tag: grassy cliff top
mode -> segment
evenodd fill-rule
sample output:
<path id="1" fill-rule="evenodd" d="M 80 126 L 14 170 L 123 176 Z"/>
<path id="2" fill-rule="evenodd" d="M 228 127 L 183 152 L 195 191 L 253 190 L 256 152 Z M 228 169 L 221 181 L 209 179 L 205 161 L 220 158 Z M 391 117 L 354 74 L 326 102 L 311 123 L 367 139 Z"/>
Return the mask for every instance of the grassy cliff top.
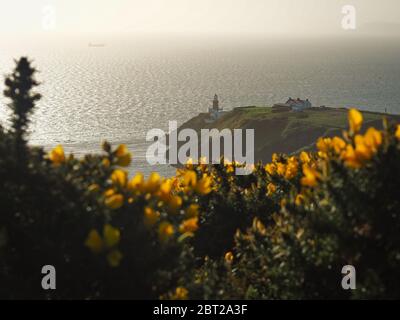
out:
<path id="1" fill-rule="evenodd" d="M 256 160 L 269 161 L 273 152 L 291 153 L 301 151 L 299 150 L 313 148 L 315 141 L 322 136 L 326 136 L 341 135 L 342 130 L 347 128 L 348 124 L 347 119 L 348 110 L 343 108 L 311 108 L 301 112 L 295 112 L 289 111 L 285 112 L 273 113 L 271 107 L 261 107 L 240 107 L 226 113 L 219 119 L 211 123 L 206 121 L 210 116 L 206 113 L 202 113 L 183 124 L 180 128 L 191 128 L 197 130 L 215 128 L 221 130 L 226 128 L 231 129 L 255 129 L 255 156 Z M 385 116 L 398 122 L 400 120 L 400 116 L 389 115 L 380 113 L 363 111 L 364 128 L 372 126 L 378 128 L 382 128 L 382 118 Z"/>
<path id="2" fill-rule="evenodd" d="M 195 123 L 197 118 L 201 124 L 208 128 L 228 128 L 232 129 L 236 128 L 240 128 L 249 121 L 266 121 L 275 120 L 279 121 L 283 119 L 287 120 L 288 127 L 302 124 L 305 126 L 321 126 L 340 129 L 345 129 L 347 126 L 347 116 L 348 110 L 344 108 L 311 108 L 301 112 L 287 112 L 273 113 L 271 107 L 254 107 L 239 107 L 228 112 L 222 117 L 216 121 L 210 124 L 203 123 L 205 119 L 208 118 L 208 114 L 201 114 L 197 117 L 189 121 L 188 124 L 193 121 Z M 372 121 L 381 120 L 383 116 L 397 117 L 380 113 L 363 111 L 364 123 L 367 123 Z"/>

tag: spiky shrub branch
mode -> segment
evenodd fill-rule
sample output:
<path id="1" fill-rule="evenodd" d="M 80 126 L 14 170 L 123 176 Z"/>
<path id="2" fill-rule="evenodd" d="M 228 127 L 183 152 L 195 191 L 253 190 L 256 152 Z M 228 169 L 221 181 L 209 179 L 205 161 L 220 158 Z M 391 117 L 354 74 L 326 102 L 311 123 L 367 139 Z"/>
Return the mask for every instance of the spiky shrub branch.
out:
<path id="1" fill-rule="evenodd" d="M 41 99 L 41 95 L 33 91 L 34 88 L 40 84 L 35 80 L 36 69 L 31 66 L 31 62 L 26 57 L 22 57 L 17 61 L 16 59 L 16 66 L 12 74 L 5 78 L 5 86 L 4 95 L 11 100 L 8 106 L 12 112 L 12 127 L 11 131 L 14 136 L 17 155 L 18 159 L 22 158 L 25 145 L 26 145 L 26 132 L 30 121 L 28 116 L 33 112 L 36 102 Z"/>

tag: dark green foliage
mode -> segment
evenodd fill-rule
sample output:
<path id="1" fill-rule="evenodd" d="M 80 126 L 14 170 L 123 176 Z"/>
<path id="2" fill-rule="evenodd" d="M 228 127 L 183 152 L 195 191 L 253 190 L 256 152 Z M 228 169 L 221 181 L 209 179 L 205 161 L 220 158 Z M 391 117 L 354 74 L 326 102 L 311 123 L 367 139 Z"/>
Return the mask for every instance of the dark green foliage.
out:
<path id="1" fill-rule="evenodd" d="M 5 96 L 11 99 L 12 125 L 8 131 L 0 126 L 0 299 L 153 299 L 160 298 L 228 299 L 400 299 L 400 127 L 393 125 L 374 135 L 382 138 L 372 153 L 365 149 L 360 155 L 369 158 L 356 168 L 347 165 L 342 152 L 324 151 L 322 155 L 306 154 L 290 157 L 276 154 L 271 167 L 258 164 L 249 176 L 235 176 L 235 165 L 190 165 L 170 181 L 154 178 L 133 186 L 125 182 L 123 171 L 115 168 L 128 160 L 105 142 L 102 155 L 87 155 L 81 159 L 65 156 L 61 147 L 55 154 L 46 154 L 42 148 L 27 147 L 27 132 L 30 116 L 40 95 L 32 92 L 37 83 L 34 79 L 35 71 L 25 57 L 18 61 L 14 73 L 6 79 Z M 44 291 L 41 286 L 41 267 L 46 264 L 55 265 L 57 273 L 57 291 Z M 345 265 L 354 265 L 357 272 L 357 291 L 343 290 L 341 269 Z M 199 230 L 181 231 L 182 224 L 190 220 L 188 207 L 198 205 Z M 104 226 L 111 226 L 115 243 L 107 247 L 104 232 Z M 162 225 L 167 221 L 173 232 L 162 241 Z M 110 190 L 124 200 L 107 205 Z M 122 257 L 115 265 L 108 255 L 118 249 Z M 306 176 L 305 165 L 313 167 L 316 182 Z M 156 219 L 146 224 L 145 210 L 150 209 Z M 356 145 L 355 137 L 347 137 L 343 142 L 347 147 Z M 88 245 L 89 235 L 94 233 L 103 238 Z M 213 183 L 210 187 L 205 183 L 197 189 L 200 178 Z M 186 184 L 181 182 L 186 173 L 191 180 Z M 102 249 L 96 252 L 96 245 L 100 240 Z M 112 179 L 117 170 L 119 179 Z M 178 207 L 171 209 L 171 202 Z"/>
<path id="2" fill-rule="evenodd" d="M 106 158 L 112 160 L 112 151 L 109 145 L 104 148 L 108 151 L 105 155 L 97 156 L 88 155 L 83 159 L 69 158 L 63 165 L 55 166 L 41 148 L 28 148 L 26 144 L 26 131 L 30 115 L 40 95 L 30 92 L 37 83 L 34 79 L 35 71 L 25 57 L 17 62 L 16 70 L 6 81 L 5 95 L 11 99 L 9 106 L 13 112 L 11 129 L 7 132 L 0 126 L 0 299 L 56 299 L 133 298 L 137 299 L 156 298 L 162 293 L 170 289 L 173 282 L 171 270 L 175 268 L 180 254 L 179 246 L 159 246 L 152 235 L 144 229 L 142 221 L 143 205 L 139 203 L 115 215 L 104 204 L 100 193 L 88 191 L 90 185 L 95 184 L 104 190 L 114 166 L 104 166 L 101 161 Z M 119 268 L 111 268 L 103 255 L 94 255 L 84 244 L 90 230 L 95 229 L 101 231 L 106 222 L 121 229 L 123 234 L 120 249 L 125 254 Z M 57 290 L 44 291 L 41 284 L 42 277 L 41 268 L 47 264 L 54 265 L 57 272 Z"/>
<path id="3" fill-rule="evenodd" d="M 398 139 L 393 137 L 394 128 L 390 128 L 383 146 L 371 162 L 359 170 L 349 169 L 336 159 L 328 161 L 330 175 L 315 188 L 308 191 L 304 205 L 295 204 L 294 198 L 289 197 L 287 202 L 273 217 L 275 223 L 269 224 L 265 229 L 255 224 L 245 232 L 236 233 L 233 250 L 234 258 L 232 264 L 217 260 L 213 263 L 206 263 L 198 270 L 202 274 L 208 274 L 213 281 L 205 281 L 200 285 L 194 280 L 186 287 L 198 298 L 208 297 L 209 292 L 220 293 L 216 298 L 232 299 L 243 298 L 268 299 L 398 299 L 400 295 L 400 225 L 398 192 L 400 183 L 400 145 Z M 344 265 L 353 265 L 357 273 L 357 290 L 343 290 L 341 284 L 342 277 L 341 270 Z"/>

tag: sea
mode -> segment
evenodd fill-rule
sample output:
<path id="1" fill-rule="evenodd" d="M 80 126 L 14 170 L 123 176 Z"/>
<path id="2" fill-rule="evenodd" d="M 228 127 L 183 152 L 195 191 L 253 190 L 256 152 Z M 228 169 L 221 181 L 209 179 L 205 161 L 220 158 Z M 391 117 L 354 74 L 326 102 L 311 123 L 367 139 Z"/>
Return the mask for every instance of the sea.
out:
<path id="1" fill-rule="evenodd" d="M 173 175 L 176 169 L 168 165 L 149 165 L 146 159 L 146 151 L 151 142 L 146 142 L 146 134 L 152 129 L 157 128 L 168 131 L 169 121 L 176 121 L 180 124 L 209 109 L 215 93 L 219 94 L 221 106 L 227 111 L 240 106 L 270 106 L 278 102 L 284 102 L 288 97 L 309 99 L 314 106 L 343 107 L 355 107 L 365 110 L 400 114 L 400 42 L 398 38 L 335 37 L 307 38 L 271 38 L 259 36 L 155 35 L 101 35 L 61 35 L 18 37 L 9 36 L 0 40 L 0 74 L 3 78 L 12 71 L 15 59 L 21 56 L 28 56 L 39 71 L 36 77 L 42 83 L 37 89 L 44 97 L 38 102 L 30 127 L 30 144 L 43 146 L 47 150 L 61 143 L 67 152 L 81 156 L 86 153 L 101 153 L 101 144 L 105 139 L 116 146 L 122 143 L 127 144 L 133 155 L 133 162 L 129 169 L 131 173 L 142 172 L 147 175 L 154 170 L 164 176 Z M 7 128 L 9 114 L 6 107 L 7 99 L 0 97 L 0 123 Z M 0 86 L 1 93 L 4 87 L 2 79 Z"/>

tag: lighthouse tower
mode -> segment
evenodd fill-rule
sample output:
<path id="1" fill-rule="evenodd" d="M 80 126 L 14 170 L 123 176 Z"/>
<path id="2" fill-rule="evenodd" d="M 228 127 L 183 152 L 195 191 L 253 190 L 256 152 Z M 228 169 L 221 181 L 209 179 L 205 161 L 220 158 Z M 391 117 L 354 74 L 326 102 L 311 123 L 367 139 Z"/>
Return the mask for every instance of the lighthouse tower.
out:
<path id="1" fill-rule="evenodd" d="M 217 111 L 221 110 L 219 108 L 219 101 L 218 96 L 216 93 L 213 100 L 213 110 Z"/>
<path id="2" fill-rule="evenodd" d="M 219 103 L 219 99 L 217 94 L 215 94 L 212 107 L 209 108 L 209 118 L 208 123 L 210 123 L 220 118 L 224 112 L 223 109 L 224 108 L 220 108 Z"/>

